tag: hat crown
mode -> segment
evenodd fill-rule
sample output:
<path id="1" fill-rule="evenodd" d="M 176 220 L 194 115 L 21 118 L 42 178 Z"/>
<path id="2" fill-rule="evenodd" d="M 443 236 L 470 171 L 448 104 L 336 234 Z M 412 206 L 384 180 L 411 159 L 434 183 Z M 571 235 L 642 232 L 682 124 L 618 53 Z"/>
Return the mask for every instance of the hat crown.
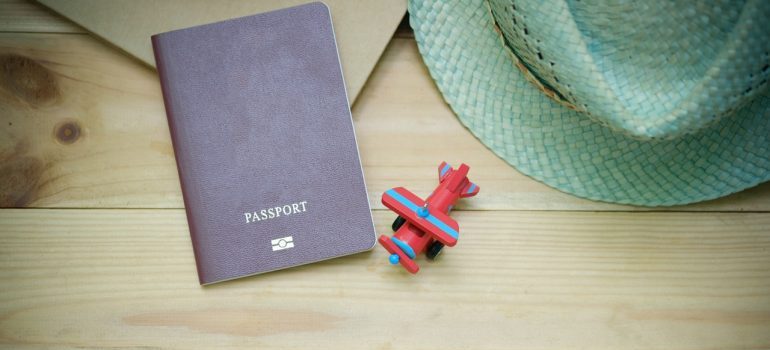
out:
<path id="1" fill-rule="evenodd" d="M 767 88 L 770 74 L 770 1 L 743 1 L 717 0 L 710 2 L 631 1 L 613 0 L 587 2 L 558 0 L 489 0 L 491 13 L 513 58 L 541 89 L 553 93 L 555 98 L 603 123 L 634 136 L 645 138 L 671 138 L 696 131 L 721 118 L 727 117 Z"/>

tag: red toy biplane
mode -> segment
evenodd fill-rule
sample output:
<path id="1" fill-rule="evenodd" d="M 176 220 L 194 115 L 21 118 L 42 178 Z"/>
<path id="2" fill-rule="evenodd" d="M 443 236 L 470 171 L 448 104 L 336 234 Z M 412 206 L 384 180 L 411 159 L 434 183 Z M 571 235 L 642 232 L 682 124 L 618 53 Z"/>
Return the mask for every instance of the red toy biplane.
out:
<path id="1" fill-rule="evenodd" d="M 429 259 L 434 259 L 445 245 L 451 247 L 455 245 L 459 237 L 459 228 L 457 222 L 448 215 L 458 198 L 472 197 L 478 193 L 479 187 L 467 178 L 469 167 L 463 163 L 458 169 L 453 169 L 447 162 L 442 162 L 439 167 L 439 185 L 424 201 L 403 187 L 394 188 L 385 192 L 382 197 L 382 203 L 399 215 L 393 223 L 392 228 L 395 232 L 392 237 L 381 235 L 378 241 L 390 254 L 389 261 L 393 264 L 400 263 L 408 271 L 413 274 L 419 272 L 419 267 L 414 260 L 417 255 L 424 252 Z"/>

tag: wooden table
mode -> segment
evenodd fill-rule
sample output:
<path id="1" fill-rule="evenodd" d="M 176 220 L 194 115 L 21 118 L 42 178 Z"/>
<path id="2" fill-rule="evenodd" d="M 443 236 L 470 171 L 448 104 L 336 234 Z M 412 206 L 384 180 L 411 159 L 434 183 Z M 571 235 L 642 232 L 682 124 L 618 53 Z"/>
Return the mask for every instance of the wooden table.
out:
<path id="1" fill-rule="evenodd" d="M 770 348 L 770 184 L 725 198 L 692 206 L 652 210 L 587 201 L 563 194 L 518 173 L 495 156 L 465 130 L 440 97 L 418 55 L 414 39 L 402 31 L 392 41 L 354 107 L 353 113 L 378 231 L 386 233 L 394 216 L 379 203 L 381 192 L 394 185 L 407 185 L 419 194 L 427 194 L 436 183 L 436 165 L 441 161 L 471 164 L 471 178 L 483 187 L 480 195 L 462 204 L 455 215 L 464 230 L 463 241 L 433 264 L 421 260 L 424 269 L 415 277 L 389 265 L 383 249 L 330 261 L 206 287 L 199 287 L 156 73 L 39 5 L 18 0 L 1 0 L 0 13 L 0 205 L 17 209 L 0 209 L 0 347 L 9 349 L 88 348 L 152 349 L 291 348 L 433 348 L 437 349 L 516 348 L 673 348 L 677 349 Z"/>

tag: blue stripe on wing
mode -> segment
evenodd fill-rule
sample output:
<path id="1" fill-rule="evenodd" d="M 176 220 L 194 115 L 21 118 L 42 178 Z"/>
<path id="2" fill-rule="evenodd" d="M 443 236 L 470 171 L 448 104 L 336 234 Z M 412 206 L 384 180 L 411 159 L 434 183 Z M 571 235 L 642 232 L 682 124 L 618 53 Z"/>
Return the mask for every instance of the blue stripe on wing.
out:
<path id="1" fill-rule="evenodd" d="M 413 249 L 406 243 L 402 241 L 395 237 L 391 237 L 391 241 L 403 251 L 406 255 L 412 259 L 415 259 L 416 255 Z"/>
<path id="2" fill-rule="evenodd" d="M 451 168 L 450 164 L 444 163 L 444 166 L 441 168 L 440 173 L 440 178 L 444 176 Z"/>
<path id="3" fill-rule="evenodd" d="M 447 234 L 457 240 L 459 233 L 451 227 L 446 224 L 434 216 L 428 213 L 428 216 L 423 218 Z M 393 189 L 389 189 L 386 193 L 400 203 L 409 209 L 417 213 L 421 207 L 410 201 L 397 192 Z"/>

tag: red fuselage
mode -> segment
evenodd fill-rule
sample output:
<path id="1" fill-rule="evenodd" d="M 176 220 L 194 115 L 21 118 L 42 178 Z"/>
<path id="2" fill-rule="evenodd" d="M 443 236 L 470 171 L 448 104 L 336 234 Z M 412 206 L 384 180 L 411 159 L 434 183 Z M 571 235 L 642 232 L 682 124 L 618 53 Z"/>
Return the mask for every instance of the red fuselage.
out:
<path id="1" fill-rule="evenodd" d="M 469 182 L 467 175 L 469 168 L 464 164 L 454 171 L 441 181 L 439 185 L 426 200 L 428 207 L 434 210 L 438 210 L 447 215 L 452 209 L 456 201 L 460 198 L 462 191 Z M 394 237 L 408 244 L 414 251 L 418 255 L 425 252 L 426 250 L 434 240 L 432 236 L 425 233 L 414 225 L 407 222 L 394 233 Z"/>

